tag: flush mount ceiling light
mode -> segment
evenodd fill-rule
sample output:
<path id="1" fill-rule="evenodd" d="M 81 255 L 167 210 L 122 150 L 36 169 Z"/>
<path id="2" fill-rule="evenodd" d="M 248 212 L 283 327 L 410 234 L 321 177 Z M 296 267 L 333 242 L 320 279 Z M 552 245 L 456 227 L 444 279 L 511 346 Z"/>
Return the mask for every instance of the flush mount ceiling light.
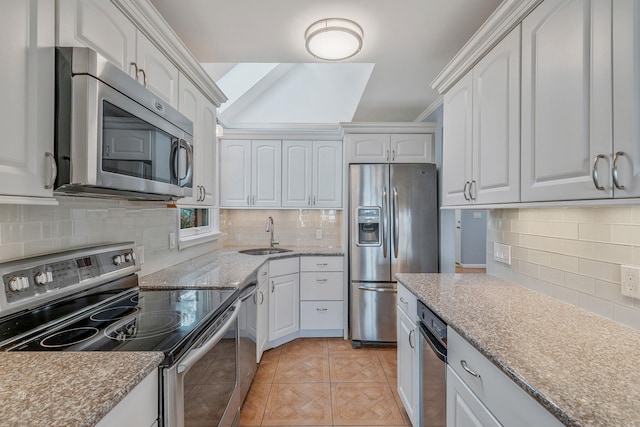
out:
<path id="1" fill-rule="evenodd" d="M 362 49 L 363 35 L 363 29 L 355 22 L 347 19 L 339 18 L 327 18 L 318 21 L 310 25 L 305 32 L 306 48 L 309 53 L 316 58 L 329 61 L 337 61 L 349 58 L 358 53 Z"/>

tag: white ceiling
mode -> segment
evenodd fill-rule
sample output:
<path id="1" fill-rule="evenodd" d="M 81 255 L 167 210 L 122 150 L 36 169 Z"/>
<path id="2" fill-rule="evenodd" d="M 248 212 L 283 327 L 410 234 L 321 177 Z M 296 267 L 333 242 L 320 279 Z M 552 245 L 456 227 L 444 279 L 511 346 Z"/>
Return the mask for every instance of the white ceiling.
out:
<path id="1" fill-rule="evenodd" d="M 500 0 L 172 0 L 151 0 L 186 45 L 225 91 L 224 82 L 225 74 L 228 86 L 237 63 L 272 63 L 285 65 L 268 67 L 274 74 L 266 73 L 261 83 L 248 86 L 243 93 L 230 99 L 225 124 L 231 127 L 258 123 L 298 123 L 302 122 L 329 123 L 333 121 L 378 122 L 413 121 L 438 99 L 438 94 L 430 88 L 430 83 L 499 4 Z M 329 17 L 343 17 L 359 22 L 365 32 L 362 51 L 352 58 L 335 65 L 358 63 L 363 65 L 328 71 L 330 63 L 313 59 L 305 50 L 303 34 L 312 22 Z M 336 87 L 333 105 L 328 100 L 327 87 Z M 296 65 L 304 63 L 321 63 L 323 67 Z M 358 78 L 354 70 L 361 70 Z"/>

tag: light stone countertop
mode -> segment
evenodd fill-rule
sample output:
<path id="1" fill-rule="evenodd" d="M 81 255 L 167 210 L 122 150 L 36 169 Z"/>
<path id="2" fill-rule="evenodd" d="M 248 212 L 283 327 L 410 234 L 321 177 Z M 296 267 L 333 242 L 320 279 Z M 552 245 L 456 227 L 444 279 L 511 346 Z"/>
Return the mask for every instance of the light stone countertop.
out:
<path id="1" fill-rule="evenodd" d="M 293 251 L 267 255 L 249 255 L 238 253 L 238 250 L 247 249 L 243 247 L 225 247 L 220 250 L 206 254 L 140 278 L 139 283 L 142 290 L 173 289 L 194 289 L 241 288 L 247 284 L 253 275 L 263 264 L 269 260 L 301 256 L 340 256 L 344 255 L 343 249 L 309 248 L 286 248 Z"/>
<path id="2" fill-rule="evenodd" d="M 4 352 L 0 359 L 0 425 L 16 427 L 93 426 L 124 398 L 136 385 L 152 372 L 157 371 L 159 364 L 165 356 L 158 352 Z"/>
<path id="3" fill-rule="evenodd" d="M 485 274 L 397 274 L 396 278 L 455 330 L 563 423 L 572 426 L 640 426 L 640 331 L 566 303 Z"/>

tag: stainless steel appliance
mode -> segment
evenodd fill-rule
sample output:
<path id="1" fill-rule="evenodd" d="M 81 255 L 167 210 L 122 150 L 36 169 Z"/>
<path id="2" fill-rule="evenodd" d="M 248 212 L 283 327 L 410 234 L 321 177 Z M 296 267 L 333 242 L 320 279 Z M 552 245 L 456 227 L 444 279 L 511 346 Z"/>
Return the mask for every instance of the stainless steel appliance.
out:
<path id="1" fill-rule="evenodd" d="M 421 343 L 421 365 L 422 373 L 421 382 L 422 404 L 422 427 L 446 427 L 446 375 L 447 353 L 447 326 L 441 319 L 419 300 L 417 310 L 420 321 Z"/>
<path id="2" fill-rule="evenodd" d="M 230 426 L 237 421 L 238 413 L 256 369 L 255 356 L 255 334 L 243 332 L 252 329 L 251 301 L 255 291 L 255 282 L 241 289 L 231 288 L 139 291 L 137 273 L 139 267 L 133 242 L 64 252 L 0 264 L 0 275 L 4 284 L 0 293 L 0 351 L 161 351 L 166 355 L 159 369 L 159 418 L 161 426 Z"/>
<path id="3" fill-rule="evenodd" d="M 437 188 L 435 164 L 351 164 L 350 169 L 349 222 L 350 326 L 351 341 L 354 347 L 367 343 L 396 343 L 396 283 L 394 278 L 396 273 L 423 272 L 438 272 Z"/>
<path id="4" fill-rule="evenodd" d="M 192 195 L 193 155 L 193 123 L 187 118 L 128 75 L 90 48 L 56 48 L 56 111 L 55 160 L 57 167 L 57 177 L 54 185 L 56 193 L 150 200 L 168 200 Z"/>

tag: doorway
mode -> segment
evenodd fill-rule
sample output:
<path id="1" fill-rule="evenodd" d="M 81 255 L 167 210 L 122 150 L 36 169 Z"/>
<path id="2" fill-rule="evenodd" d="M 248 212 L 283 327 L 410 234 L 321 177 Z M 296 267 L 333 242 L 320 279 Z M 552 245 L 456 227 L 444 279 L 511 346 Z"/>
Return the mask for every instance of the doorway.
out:
<path id="1" fill-rule="evenodd" d="M 487 250 L 486 246 L 487 218 L 489 213 L 485 210 L 473 210 L 469 209 L 461 210 L 457 209 L 455 212 L 455 273 L 486 273 L 486 256 Z"/>

